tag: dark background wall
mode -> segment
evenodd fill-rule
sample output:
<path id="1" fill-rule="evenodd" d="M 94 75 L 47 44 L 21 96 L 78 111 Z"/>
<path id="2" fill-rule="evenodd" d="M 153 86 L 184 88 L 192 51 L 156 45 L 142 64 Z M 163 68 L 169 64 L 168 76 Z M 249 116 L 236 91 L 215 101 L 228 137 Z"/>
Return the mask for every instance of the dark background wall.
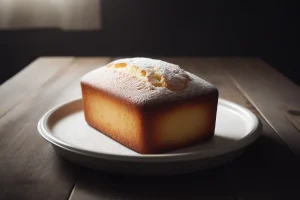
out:
<path id="1" fill-rule="evenodd" d="M 97 31 L 88 31 L 64 32 L 57 29 L 0 31 L 0 66 L 1 70 L 0 83 L 6 80 L 36 58 L 40 56 L 258 56 L 267 61 L 270 65 L 284 74 L 296 83 L 300 85 L 299 66 L 299 48 L 298 33 L 296 29 L 299 24 L 299 15 L 295 5 L 281 1 L 260 3 L 256 2 L 246 3 L 242 1 L 194 1 L 122 0 L 102 0 L 102 8 L 103 30 Z"/>

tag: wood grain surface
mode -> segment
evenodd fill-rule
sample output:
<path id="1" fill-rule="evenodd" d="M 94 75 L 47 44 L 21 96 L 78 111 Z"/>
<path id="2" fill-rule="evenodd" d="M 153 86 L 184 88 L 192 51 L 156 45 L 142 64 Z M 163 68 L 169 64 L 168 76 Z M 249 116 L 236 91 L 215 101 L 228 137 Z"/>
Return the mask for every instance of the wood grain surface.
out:
<path id="1" fill-rule="evenodd" d="M 37 121 L 49 108 L 80 96 L 79 81 L 83 74 L 97 67 L 109 62 L 112 58 L 40 58 L 34 62 L 13 78 L 1 85 L 0 90 L 0 199 L 68 199 L 75 200 L 84 199 L 88 200 L 99 199 L 230 199 L 248 200 L 257 199 L 300 199 L 298 188 L 300 177 L 300 163 L 296 156 L 298 151 L 299 137 L 297 111 L 299 107 L 298 95 L 299 88 L 259 59 L 253 58 L 159 58 L 179 65 L 183 68 L 203 78 L 217 86 L 220 92 L 220 97 L 234 102 L 248 108 L 259 117 L 263 125 L 263 130 L 260 138 L 246 150 L 244 154 L 237 159 L 221 167 L 192 174 L 168 177 L 144 177 L 115 175 L 79 167 L 62 159 L 55 154 L 50 144 L 40 137 L 36 129 Z"/>
<path id="2" fill-rule="evenodd" d="M 77 58 L 56 59 L 48 58 L 41 58 L 28 67 L 29 72 L 26 69 L 8 82 L 0 87 L 1 99 L 0 138 L 1 138 L 0 147 L 0 199 L 68 199 L 76 179 L 76 168 L 56 156 L 51 145 L 44 140 L 38 133 L 36 126 L 39 119 L 47 110 L 56 105 L 72 99 L 80 95 L 79 80 L 83 74 L 100 65 L 106 63 L 110 59 L 102 58 L 91 59 Z"/>
<path id="3" fill-rule="evenodd" d="M 241 59 L 243 58 L 236 58 L 234 59 L 220 59 L 219 62 L 223 64 L 225 68 L 231 76 L 234 81 L 239 87 L 243 93 L 259 111 L 264 118 L 268 121 L 270 125 L 298 157 L 300 157 L 300 133 L 295 124 L 299 126 L 298 121 L 296 121 L 299 117 L 292 114 L 289 110 L 296 112 L 300 110 L 300 88 L 278 72 L 268 66 L 266 63 L 259 59 L 255 58 Z M 295 119 L 292 122 L 291 119 Z"/>
<path id="4" fill-rule="evenodd" d="M 0 118 L 7 112 L 11 109 L 20 101 L 25 97 L 31 93 L 35 92 L 48 82 L 51 82 L 52 78 L 56 76 L 62 70 L 72 62 L 73 58 L 56 58 L 54 57 L 50 59 L 42 58 L 36 60 L 13 77 L 1 85 L 0 90 L 1 101 L 0 114 Z"/>

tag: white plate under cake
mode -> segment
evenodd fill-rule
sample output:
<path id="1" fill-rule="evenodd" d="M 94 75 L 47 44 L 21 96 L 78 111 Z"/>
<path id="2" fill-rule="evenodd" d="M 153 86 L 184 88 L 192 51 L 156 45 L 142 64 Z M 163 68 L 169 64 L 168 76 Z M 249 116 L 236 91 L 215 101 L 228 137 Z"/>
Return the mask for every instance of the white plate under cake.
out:
<path id="1" fill-rule="evenodd" d="M 233 159 L 242 153 L 244 149 L 258 138 L 261 127 L 260 123 L 257 117 L 247 109 L 231 102 L 219 99 L 218 103 L 215 132 L 214 136 L 207 142 L 165 153 L 155 154 L 140 154 L 128 148 L 88 125 L 84 118 L 84 113 L 82 107 L 82 98 L 59 105 L 48 111 L 40 120 L 38 124 L 38 129 L 40 133 L 47 141 L 51 143 L 58 154 L 71 161 L 84 166 L 100 170 L 119 173 L 146 175 L 168 175 L 186 173 L 192 172 L 220 165 Z"/>

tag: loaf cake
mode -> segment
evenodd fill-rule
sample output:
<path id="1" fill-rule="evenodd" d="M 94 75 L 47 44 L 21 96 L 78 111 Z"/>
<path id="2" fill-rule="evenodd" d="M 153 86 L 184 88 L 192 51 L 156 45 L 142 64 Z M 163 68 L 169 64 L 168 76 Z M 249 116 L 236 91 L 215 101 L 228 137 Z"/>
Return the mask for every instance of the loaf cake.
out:
<path id="1" fill-rule="evenodd" d="M 191 73 L 184 70 L 177 65 L 163 61 L 154 59 L 137 57 L 116 60 L 104 66 L 98 68 L 84 75 L 81 80 L 82 101 L 85 120 L 90 126 L 130 149 L 142 154 L 150 154 L 161 153 L 174 150 L 192 145 L 209 139 L 213 137 L 214 133 L 219 92 L 213 85 Z"/>

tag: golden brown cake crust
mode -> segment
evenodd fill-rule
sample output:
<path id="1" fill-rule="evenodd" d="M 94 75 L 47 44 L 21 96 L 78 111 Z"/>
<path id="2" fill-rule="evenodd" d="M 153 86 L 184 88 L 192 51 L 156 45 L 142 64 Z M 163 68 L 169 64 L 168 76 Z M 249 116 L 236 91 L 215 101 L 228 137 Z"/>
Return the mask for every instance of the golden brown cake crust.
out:
<path id="1" fill-rule="evenodd" d="M 184 147 L 211 138 L 214 134 L 216 115 L 218 100 L 218 90 L 213 85 L 191 73 L 182 70 L 179 66 L 161 61 L 143 58 L 135 58 L 131 59 L 123 59 L 115 61 L 88 73 L 81 80 L 82 94 L 84 110 L 86 120 L 90 125 L 118 142 L 139 153 L 158 153 L 176 149 L 180 147 Z M 119 122 L 115 119 L 115 125 L 109 126 L 108 123 L 102 124 L 101 117 L 95 116 L 104 111 L 96 111 L 98 105 L 103 104 L 103 100 L 108 100 L 104 103 L 111 106 L 109 107 L 120 109 L 120 115 L 126 115 L 134 118 L 126 127 L 131 127 L 126 132 L 118 129 Z M 191 120 L 199 120 L 193 123 L 197 129 L 190 132 L 190 136 L 186 135 L 173 136 L 171 132 L 167 134 L 165 130 L 173 130 L 171 126 L 164 125 L 167 120 L 181 120 L 180 116 L 176 119 L 172 119 L 178 112 L 184 113 L 189 112 L 184 116 L 195 115 Z M 163 69 L 157 72 L 157 68 Z M 113 113 L 117 109 L 111 109 Z M 110 112 L 107 109 L 105 114 Z M 196 125 L 201 123 L 201 127 Z M 119 116 L 112 118 L 117 119 Z M 146 68 L 150 65 L 150 69 Z"/>

